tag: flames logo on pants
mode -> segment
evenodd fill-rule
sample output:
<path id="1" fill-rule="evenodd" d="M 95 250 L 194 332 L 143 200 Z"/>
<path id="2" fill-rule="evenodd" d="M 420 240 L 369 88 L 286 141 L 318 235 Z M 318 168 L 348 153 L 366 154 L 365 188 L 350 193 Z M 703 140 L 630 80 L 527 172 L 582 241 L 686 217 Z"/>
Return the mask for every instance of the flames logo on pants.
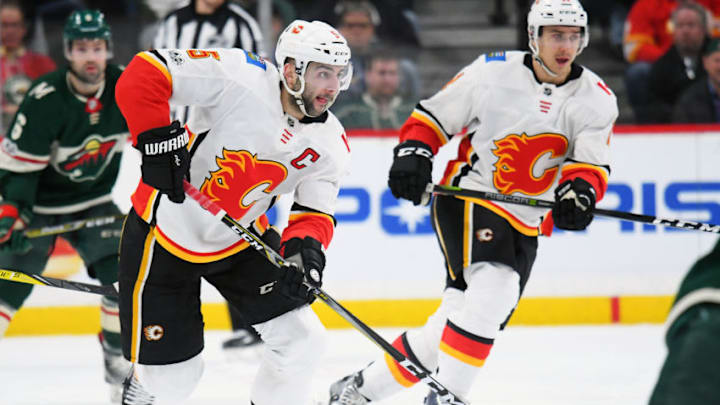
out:
<path id="1" fill-rule="evenodd" d="M 199 190 L 221 206 L 231 217 L 239 219 L 251 208 L 254 203 L 274 190 L 287 176 L 287 169 L 280 163 L 268 160 L 261 160 L 246 150 L 234 151 L 223 149 L 222 157 L 215 157 L 219 169 L 211 172 L 210 178 L 206 178 Z"/>
<path id="2" fill-rule="evenodd" d="M 515 192 L 520 192 L 527 195 L 539 195 L 550 189 L 559 170 L 559 164 L 544 169 L 538 177 L 534 173 L 535 165 L 542 156 L 549 153 L 551 159 L 564 156 L 568 147 L 568 139 L 561 134 L 545 133 L 532 136 L 522 133 L 521 135 L 511 134 L 494 142 L 496 149 L 491 150 L 493 154 L 499 158 L 494 165 L 495 169 L 493 179 L 494 186 L 503 194 L 511 194 Z"/>

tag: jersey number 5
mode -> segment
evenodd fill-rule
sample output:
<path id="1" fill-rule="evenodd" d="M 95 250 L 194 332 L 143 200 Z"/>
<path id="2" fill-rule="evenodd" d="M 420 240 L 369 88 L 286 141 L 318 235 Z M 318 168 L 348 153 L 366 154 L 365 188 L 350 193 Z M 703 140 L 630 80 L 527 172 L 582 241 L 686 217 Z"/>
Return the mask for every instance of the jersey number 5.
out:
<path id="1" fill-rule="evenodd" d="M 190 58 L 196 59 L 203 58 L 212 57 L 217 60 L 219 61 L 220 59 L 219 53 L 216 51 L 211 51 L 192 49 L 187 50 L 187 52 Z"/>

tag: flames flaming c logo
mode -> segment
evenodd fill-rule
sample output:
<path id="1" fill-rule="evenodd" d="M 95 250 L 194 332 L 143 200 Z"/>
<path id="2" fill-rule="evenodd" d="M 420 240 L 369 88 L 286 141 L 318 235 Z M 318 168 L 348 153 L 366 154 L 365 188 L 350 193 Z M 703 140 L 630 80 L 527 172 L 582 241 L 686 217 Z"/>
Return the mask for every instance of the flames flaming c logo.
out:
<path id="1" fill-rule="evenodd" d="M 210 173 L 210 178 L 206 178 L 201 186 L 200 191 L 222 206 L 231 217 L 239 219 L 251 208 L 254 203 L 274 190 L 287 176 L 287 169 L 280 163 L 268 160 L 261 160 L 246 150 L 234 151 L 223 149 L 223 157 L 215 157 L 219 169 Z"/>
<path id="2" fill-rule="evenodd" d="M 549 153 L 551 158 L 561 157 L 566 153 L 568 146 L 568 139 L 559 134 L 545 133 L 532 136 L 522 133 L 521 135 L 513 134 L 508 135 L 502 139 L 494 141 L 496 148 L 491 152 L 499 158 L 494 165 L 495 169 L 493 177 L 493 183 L 497 190 L 504 194 L 511 194 L 516 191 L 529 195 L 539 195 L 550 189 L 559 170 L 559 164 L 545 169 L 539 177 L 534 175 L 533 168 L 540 157 Z"/>

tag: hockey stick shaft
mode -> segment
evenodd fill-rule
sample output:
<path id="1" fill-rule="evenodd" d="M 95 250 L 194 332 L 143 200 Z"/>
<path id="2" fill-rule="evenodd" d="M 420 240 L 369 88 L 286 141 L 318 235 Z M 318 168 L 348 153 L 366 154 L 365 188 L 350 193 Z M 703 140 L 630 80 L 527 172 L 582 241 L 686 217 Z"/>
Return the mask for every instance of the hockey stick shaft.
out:
<path id="1" fill-rule="evenodd" d="M 551 209 L 555 203 L 551 201 L 542 200 L 526 197 L 474 190 L 464 189 L 457 187 L 433 184 L 429 183 L 426 189 L 427 193 L 450 196 L 466 197 L 501 202 L 518 205 L 530 206 Z M 629 212 L 594 208 L 593 213 L 601 216 L 624 220 L 683 229 L 700 231 L 714 233 L 720 233 L 720 225 L 711 224 L 673 219 L 660 218 L 655 216 L 639 214 Z"/>
<path id="2" fill-rule="evenodd" d="M 14 270 L 0 269 L 0 279 L 27 284 L 42 285 L 75 291 L 97 294 L 113 297 L 117 297 L 118 293 L 114 286 L 110 285 L 105 286 L 59 279 L 37 275 L 30 274 Z"/>
<path id="3" fill-rule="evenodd" d="M 394 359 L 417 378 L 426 384 L 442 398 L 455 405 L 468 404 L 448 390 L 426 370 L 409 359 L 373 330 L 320 288 L 316 287 L 310 287 L 313 294 Z M 285 259 L 267 245 L 258 237 L 245 228 L 226 213 L 218 204 L 211 200 L 188 182 L 184 181 L 184 189 L 186 194 L 196 201 L 205 209 L 219 219 L 241 238 L 249 243 L 250 247 L 267 257 L 270 262 L 277 267 L 281 267 L 287 263 Z"/>
<path id="4" fill-rule="evenodd" d="M 87 228 L 101 226 L 113 223 L 121 219 L 125 218 L 125 214 L 119 214 L 115 215 L 105 216 L 78 220 L 60 224 L 25 230 L 24 235 L 29 238 L 35 238 L 75 231 L 83 228 Z"/>

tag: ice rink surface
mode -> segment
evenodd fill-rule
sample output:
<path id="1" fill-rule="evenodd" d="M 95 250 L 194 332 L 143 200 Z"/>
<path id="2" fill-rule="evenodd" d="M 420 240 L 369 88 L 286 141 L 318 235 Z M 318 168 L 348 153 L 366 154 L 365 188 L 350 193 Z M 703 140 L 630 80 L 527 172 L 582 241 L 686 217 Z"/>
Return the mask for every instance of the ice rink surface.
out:
<path id="1" fill-rule="evenodd" d="M 511 327 L 501 334 L 471 393 L 471 404 L 526 405 L 633 405 L 646 403 L 664 358 L 663 327 L 659 325 L 613 326 L 536 327 Z M 0 340 L 0 405 L 95 405 L 108 404 L 107 386 L 103 381 L 100 349 L 94 336 L 63 336 L 59 337 L 11 337 Z M 258 360 L 257 351 L 247 349 L 232 361 L 219 347 L 230 332 L 210 331 L 206 333 L 205 372 L 198 388 L 185 404 L 200 405 L 248 405 L 250 388 Z M 377 347 L 353 329 L 330 331 L 322 368 L 317 372 L 313 389 L 318 401 L 327 402 L 327 389 L 333 381 L 362 367 L 382 353 Z M 420 405 L 428 388 L 419 386 L 376 404 Z M 392 342 L 401 329 L 377 329 L 383 337 Z"/>

